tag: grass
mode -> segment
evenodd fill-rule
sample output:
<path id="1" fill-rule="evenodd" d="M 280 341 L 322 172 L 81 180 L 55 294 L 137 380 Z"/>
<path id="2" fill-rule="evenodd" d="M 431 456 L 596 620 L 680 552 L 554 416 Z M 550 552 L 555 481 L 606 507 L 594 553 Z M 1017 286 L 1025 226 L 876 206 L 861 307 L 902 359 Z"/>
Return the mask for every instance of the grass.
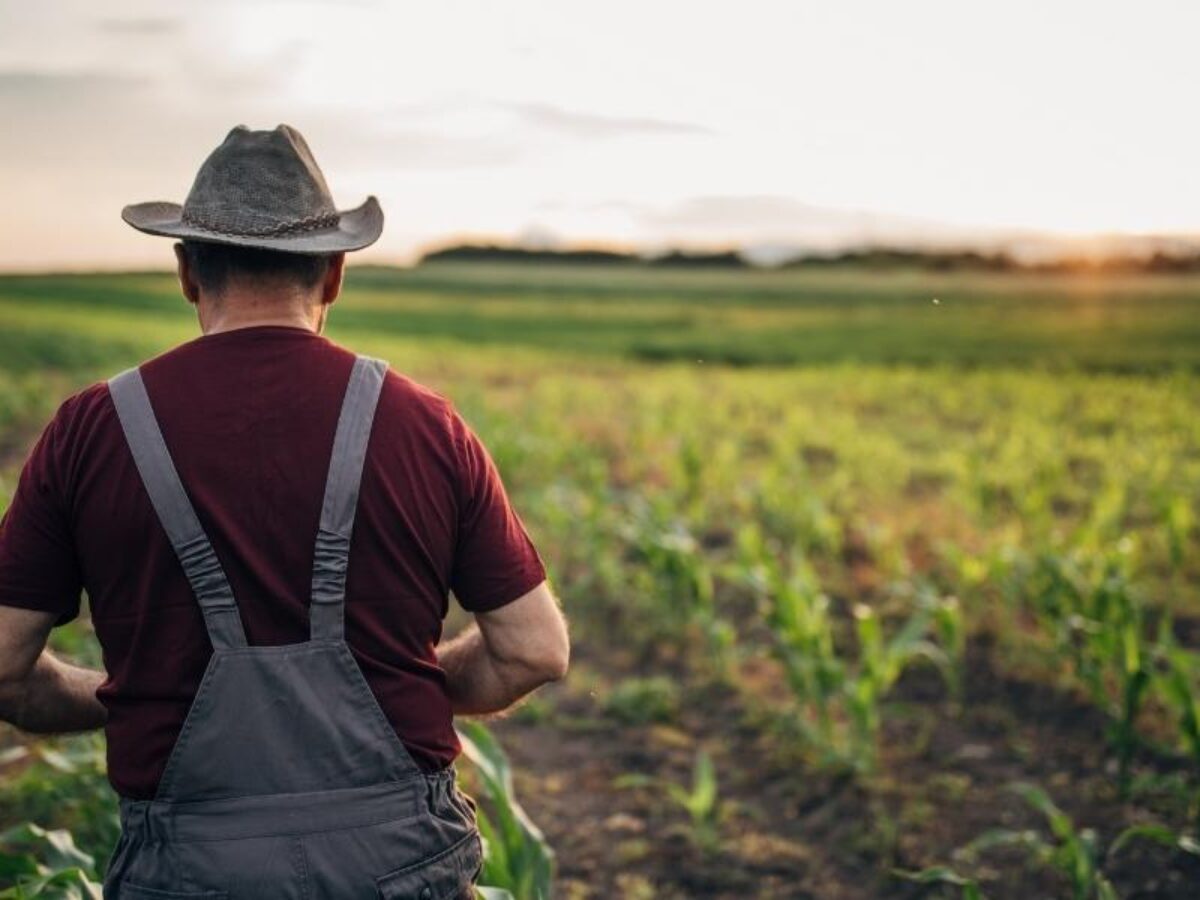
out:
<path id="1" fill-rule="evenodd" d="M 1077 276 L 774 271 L 704 272 L 547 266 L 435 264 L 411 270 L 369 268 L 353 271 L 330 332 L 336 335 L 369 333 L 410 340 L 443 339 L 478 346 L 515 346 L 568 353 L 742 365 L 822 365 L 833 363 L 981 366 L 1014 365 L 1129 372 L 1200 369 L 1200 319 L 1194 314 L 1200 293 L 1195 278 L 1130 276 L 1104 278 Z M 190 316 L 169 277 L 153 274 L 105 276 L 0 277 L 0 322 L 17 330 L 2 343 L 4 365 L 23 365 L 40 354 L 62 365 L 72 353 L 81 361 L 101 362 L 86 342 L 62 341 L 60 324 L 84 314 L 113 322 L 152 321 L 160 328 L 183 324 Z M 126 347 L 138 346 L 145 335 L 133 335 Z"/>

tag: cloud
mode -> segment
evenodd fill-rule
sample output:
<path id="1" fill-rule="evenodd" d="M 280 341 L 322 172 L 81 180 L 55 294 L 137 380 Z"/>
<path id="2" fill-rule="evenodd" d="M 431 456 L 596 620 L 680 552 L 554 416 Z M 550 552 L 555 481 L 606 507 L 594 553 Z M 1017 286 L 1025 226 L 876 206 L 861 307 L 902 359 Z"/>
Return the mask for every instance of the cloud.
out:
<path id="1" fill-rule="evenodd" d="M 981 228 L 915 217 L 820 206 L 782 195 L 707 195 L 688 198 L 663 209 L 613 200 L 609 205 L 623 210 L 648 233 L 671 240 L 711 240 L 715 235 L 746 245 L 776 246 L 783 248 L 827 249 L 876 244 L 956 246 L 967 242 L 985 244 L 1012 237 L 1016 232 Z"/>
<path id="2" fill-rule="evenodd" d="M 495 105 L 514 113 L 530 124 L 578 137 L 604 138 L 635 134 L 684 134 L 697 135 L 713 133 L 711 129 L 698 124 L 650 117 L 611 116 L 574 111 L 550 104 L 531 102 L 496 102 Z"/>
<path id="3" fill-rule="evenodd" d="M 0 130 L 0 165 L 15 178 L 28 179 L 36 172 L 44 173 L 82 166 L 99 174 L 97 167 L 114 165 L 114 159 L 145 140 L 144 133 L 135 134 L 143 122 L 154 120 L 152 81 L 148 77 L 86 69 L 56 71 L 16 67 L 0 69 L 0 108 L 9 126 Z M 145 110 L 144 119 L 131 115 L 131 109 Z"/>
<path id="4" fill-rule="evenodd" d="M 510 165 L 522 157 L 522 151 L 513 142 L 491 137 L 470 136 L 417 127 L 394 126 L 347 112 L 327 110 L 303 115 L 293 124 L 325 149 L 321 156 L 336 160 L 336 166 L 351 169 L 382 170 L 413 169 L 436 170 Z"/>
<path id="5" fill-rule="evenodd" d="M 365 135 L 362 148 L 364 157 L 387 166 L 401 166 L 423 168 L 451 168 L 504 165 L 517 161 L 521 154 L 513 147 L 493 141 L 481 140 L 414 130 L 395 130 Z"/>
<path id="6" fill-rule="evenodd" d="M 97 24 L 98 31 L 111 34 L 153 37 L 157 37 L 181 31 L 182 25 L 181 20 L 167 17 L 146 16 L 135 18 L 108 18 L 100 20 Z"/>
<path id="7" fill-rule="evenodd" d="M 880 217 L 874 214 L 827 208 L 806 203 L 790 197 L 775 195 L 719 195 L 692 197 L 664 210 L 643 210 L 638 215 L 645 223 L 660 226 L 743 229 L 747 228 L 803 231 L 811 229 L 846 228 L 866 228 L 878 223 Z"/>
<path id="8" fill-rule="evenodd" d="M 47 95 L 86 94 L 101 93 L 110 90 L 142 86 L 147 80 L 138 76 L 111 73 L 94 70 L 56 71 L 21 68 L 0 69 L 0 93 L 18 96 L 38 97 Z"/>

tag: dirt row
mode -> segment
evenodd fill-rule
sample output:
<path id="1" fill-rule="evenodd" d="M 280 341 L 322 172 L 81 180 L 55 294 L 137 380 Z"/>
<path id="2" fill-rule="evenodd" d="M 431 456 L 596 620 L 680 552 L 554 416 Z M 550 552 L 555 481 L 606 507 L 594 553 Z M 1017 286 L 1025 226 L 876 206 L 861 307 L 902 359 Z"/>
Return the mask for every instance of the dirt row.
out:
<path id="1" fill-rule="evenodd" d="M 1103 847 L 1130 823 L 1167 822 L 1179 828 L 1186 808 L 1177 792 L 1147 793 L 1131 804 L 1118 799 L 1105 742 L 1106 719 L 1093 708 L 1063 691 L 1001 673 L 991 644 L 977 640 L 969 650 L 963 703 L 952 702 L 933 673 L 913 672 L 902 681 L 886 713 L 879 774 L 863 780 L 815 773 L 771 724 L 773 713 L 740 690 L 711 684 L 682 688 L 688 701 L 672 723 L 624 727 L 603 712 L 604 685 L 653 671 L 623 668 L 620 655 L 584 645 L 577 648 L 575 670 L 568 682 L 548 689 L 536 715 L 518 714 L 494 724 L 517 769 L 517 788 L 524 805 L 558 853 L 560 895 L 569 898 L 787 897 L 850 900 L 960 896 L 953 889 L 915 885 L 892 876 L 891 871 L 949 864 L 979 879 L 990 900 L 1071 896 L 1065 877 L 1031 862 L 1028 853 L 1011 849 L 988 852 L 969 865 L 955 860 L 954 851 L 990 829 L 1033 829 L 1049 837 L 1044 818 L 1011 790 L 1015 782 L 1031 782 L 1044 788 L 1081 828 L 1094 828 Z M 1104 868 L 1123 898 L 1179 899 L 1200 897 L 1200 859 L 1154 845 L 1138 842 L 1109 860 Z M 716 849 L 702 849 L 690 836 L 687 814 L 658 787 L 621 787 L 621 777 L 633 773 L 687 785 L 698 747 L 709 751 L 716 763 L 721 801 L 720 840 Z M 1184 764 L 1168 756 L 1139 760 L 1139 774 L 1170 779 Z M 769 686 L 770 664 L 758 661 L 752 682 Z"/>

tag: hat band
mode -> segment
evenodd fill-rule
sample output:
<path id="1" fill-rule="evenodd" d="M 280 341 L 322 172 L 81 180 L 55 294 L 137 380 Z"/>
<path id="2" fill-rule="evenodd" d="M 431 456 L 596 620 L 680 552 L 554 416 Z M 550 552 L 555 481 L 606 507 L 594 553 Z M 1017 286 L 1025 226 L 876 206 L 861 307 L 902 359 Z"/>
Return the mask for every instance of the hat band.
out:
<path id="1" fill-rule="evenodd" d="M 336 227 L 340 221 L 340 215 L 336 213 L 317 215 L 259 228 L 241 228 L 234 230 L 220 225 L 185 208 L 181 211 L 180 220 L 187 225 L 216 234 L 238 237 L 262 237 L 291 235 Z"/>

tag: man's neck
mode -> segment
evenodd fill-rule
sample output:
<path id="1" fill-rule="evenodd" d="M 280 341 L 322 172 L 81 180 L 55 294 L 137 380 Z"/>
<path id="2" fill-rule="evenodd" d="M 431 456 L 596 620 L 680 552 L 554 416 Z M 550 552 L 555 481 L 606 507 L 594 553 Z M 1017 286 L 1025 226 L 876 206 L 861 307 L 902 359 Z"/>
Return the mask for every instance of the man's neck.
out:
<path id="1" fill-rule="evenodd" d="M 318 334 L 323 330 L 326 307 L 319 303 L 307 303 L 295 297 L 265 297 L 253 294 L 241 295 L 227 293 L 218 301 L 209 301 L 203 298 L 196 306 L 201 330 L 204 334 L 214 334 L 238 329 L 261 326 L 282 326 L 303 328 Z"/>

